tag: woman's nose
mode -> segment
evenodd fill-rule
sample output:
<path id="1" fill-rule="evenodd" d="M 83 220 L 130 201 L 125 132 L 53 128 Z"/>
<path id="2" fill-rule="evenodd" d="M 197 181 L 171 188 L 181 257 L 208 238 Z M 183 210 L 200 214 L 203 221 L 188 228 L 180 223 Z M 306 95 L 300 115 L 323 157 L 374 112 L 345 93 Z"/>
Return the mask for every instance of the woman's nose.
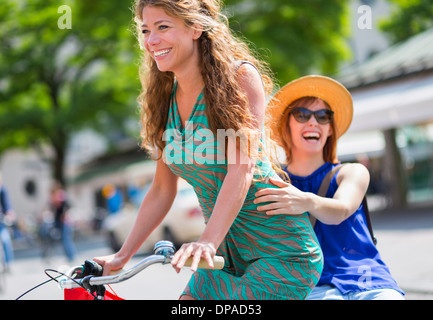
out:
<path id="1" fill-rule="evenodd" d="M 318 124 L 317 120 L 314 115 L 313 113 L 308 120 L 307 123 L 307 124 L 312 125 L 316 125 Z"/>
<path id="2" fill-rule="evenodd" d="M 148 37 L 147 42 L 149 46 L 153 46 L 158 44 L 160 43 L 160 39 L 158 35 L 155 33 L 151 33 Z"/>

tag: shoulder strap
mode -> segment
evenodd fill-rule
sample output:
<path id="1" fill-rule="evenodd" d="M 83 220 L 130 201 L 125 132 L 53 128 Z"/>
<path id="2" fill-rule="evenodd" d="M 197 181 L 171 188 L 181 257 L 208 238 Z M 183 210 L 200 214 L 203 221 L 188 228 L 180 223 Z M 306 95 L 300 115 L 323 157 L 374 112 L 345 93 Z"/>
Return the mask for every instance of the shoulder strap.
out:
<path id="1" fill-rule="evenodd" d="M 248 61 L 242 60 L 236 60 L 235 63 L 235 72 L 237 72 L 240 67 L 244 64 L 249 64 L 255 68 L 257 69 L 257 67 L 252 63 Z"/>
<path id="2" fill-rule="evenodd" d="M 4 195 L 3 188 L 4 187 L 0 186 L 0 213 L 2 213 L 4 209 L 5 206 L 4 201 L 5 203 L 4 199 Z"/>
<path id="3" fill-rule="evenodd" d="M 325 176 L 322 181 L 317 193 L 318 196 L 325 197 L 331 181 L 335 174 L 336 174 L 343 164 L 342 164 L 332 168 Z M 314 227 L 317 219 L 313 216 L 310 213 L 310 221 L 314 229 Z"/>
<path id="4" fill-rule="evenodd" d="M 322 197 L 326 197 L 326 194 L 328 190 L 330 183 L 332 179 L 335 175 L 344 165 L 345 164 L 341 164 L 339 165 L 334 167 L 327 173 L 322 181 L 318 191 L 317 195 Z"/>
<path id="5" fill-rule="evenodd" d="M 319 188 L 317 195 L 322 197 L 326 197 L 326 194 L 328 190 L 330 183 L 332 179 L 335 175 L 345 164 L 341 164 L 337 166 L 336 166 L 329 171 L 325 176 Z M 362 203 L 364 210 L 368 229 L 371 236 L 372 240 L 375 245 L 377 244 L 377 240 L 375 236 L 374 235 L 370 216 L 367 201 L 366 196 L 364 196 Z M 313 227 L 314 227 L 316 220 L 316 218 L 310 215 L 310 220 Z"/>
<path id="6" fill-rule="evenodd" d="M 363 204 L 363 206 L 367 223 L 368 228 L 373 242 L 376 246 L 377 243 L 377 239 L 374 235 L 373 231 L 372 224 L 371 220 L 367 203 L 367 199 L 366 196 L 364 196 L 362 204 Z"/>
<path id="7" fill-rule="evenodd" d="M 3 222 L 3 217 L 6 212 L 5 206 L 5 202 L 3 189 L 0 185 L 0 223 Z"/>
<path id="8" fill-rule="evenodd" d="M 254 67 L 258 73 L 261 79 L 261 80 L 263 87 L 265 86 L 263 80 L 262 76 L 257 66 L 252 63 L 248 61 L 240 60 L 236 60 L 235 63 L 235 73 L 237 72 L 240 67 L 244 64 L 248 64 Z"/>

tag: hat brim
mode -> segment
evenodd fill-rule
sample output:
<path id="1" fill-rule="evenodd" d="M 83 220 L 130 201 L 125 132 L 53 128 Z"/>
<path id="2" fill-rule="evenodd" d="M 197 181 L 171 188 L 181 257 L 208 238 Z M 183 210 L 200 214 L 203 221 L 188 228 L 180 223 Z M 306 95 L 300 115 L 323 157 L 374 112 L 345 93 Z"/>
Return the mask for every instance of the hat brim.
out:
<path id="1" fill-rule="evenodd" d="M 353 103 L 351 95 L 345 87 L 337 81 L 328 77 L 317 75 L 308 75 L 300 78 L 288 83 L 277 92 L 271 100 L 268 106 L 268 112 L 270 113 L 271 121 L 270 126 L 274 138 L 278 143 L 279 137 L 278 128 L 279 120 L 288 106 L 298 99 L 304 97 L 317 97 L 327 102 L 334 114 L 335 133 L 338 139 L 347 131 L 352 121 L 353 115 Z"/>

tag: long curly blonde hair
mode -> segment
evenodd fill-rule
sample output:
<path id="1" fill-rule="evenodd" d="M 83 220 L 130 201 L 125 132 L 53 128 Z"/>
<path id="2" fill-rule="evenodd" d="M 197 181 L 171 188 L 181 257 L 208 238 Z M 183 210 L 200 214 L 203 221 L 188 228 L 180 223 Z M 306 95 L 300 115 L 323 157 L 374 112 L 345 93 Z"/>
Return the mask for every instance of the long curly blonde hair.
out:
<path id="1" fill-rule="evenodd" d="M 271 94 L 273 87 L 272 77 L 268 65 L 255 58 L 247 44 L 233 35 L 228 26 L 228 20 L 221 12 L 220 0 L 135 0 L 135 20 L 137 28 L 137 37 L 142 48 L 143 40 L 141 30 L 143 8 L 147 6 L 162 8 L 168 15 L 183 20 L 186 26 L 192 27 L 196 25 L 203 27 L 201 36 L 198 40 L 201 74 L 205 84 L 203 93 L 206 104 L 206 114 L 211 131 L 216 135 L 217 129 L 229 129 L 238 130 L 254 128 L 254 118 L 249 109 L 247 99 L 239 85 L 239 76 L 235 71 L 235 61 L 247 61 L 255 65 L 260 72 L 263 82 L 266 94 Z M 142 133 L 142 146 L 148 150 L 155 146 L 162 151 L 165 145 L 162 136 L 167 121 L 171 95 L 175 78 L 173 72 L 160 72 L 155 61 L 144 49 L 140 74 L 140 78 L 142 85 L 142 91 L 138 98 L 141 109 Z"/>

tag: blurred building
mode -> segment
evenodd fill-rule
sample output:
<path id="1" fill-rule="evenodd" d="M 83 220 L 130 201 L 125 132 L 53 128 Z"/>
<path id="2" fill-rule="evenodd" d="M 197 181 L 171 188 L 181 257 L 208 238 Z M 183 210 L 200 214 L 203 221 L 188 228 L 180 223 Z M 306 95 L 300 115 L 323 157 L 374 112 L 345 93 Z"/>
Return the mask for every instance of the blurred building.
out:
<path id="1" fill-rule="evenodd" d="M 372 182 L 379 191 L 387 196 L 388 204 L 390 200 L 393 206 L 405 206 L 405 201 L 416 202 L 430 200 L 433 189 L 433 28 L 384 50 L 361 62 L 345 68 L 339 75 L 339 80 L 351 91 L 354 101 L 354 119 L 348 132 L 340 141 L 340 158 L 350 160 L 356 157 L 367 158 L 375 176 Z"/>
<path id="2" fill-rule="evenodd" d="M 100 208 L 108 210 L 111 203 L 104 198 L 102 192 L 104 186 L 111 184 L 119 191 L 118 196 L 127 200 L 127 189 L 147 183 L 152 179 L 155 165 L 139 147 L 137 141 L 124 139 L 118 145 L 117 152 L 109 152 L 107 138 L 100 135 L 90 130 L 84 130 L 75 134 L 69 144 L 65 166 L 65 170 L 67 181 L 67 195 L 72 207 L 72 218 L 80 224 L 91 222 L 99 213 Z M 47 147 L 43 147 L 38 150 L 30 148 L 26 149 L 15 148 L 2 153 L 0 160 L 0 169 L 2 173 L 4 183 L 8 189 L 14 209 L 20 221 L 30 229 L 35 230 L 37 224 L 43 216 L 49 201 L 49 192 L 53 183 L 51 163 L 52 151 Z"/>
<path id="3" fill-rule="evenodd" d="M 137 143 L 129 145 L 126 145 L 124 150 L 120 150 L 114 153 L 105 154 L 94 158 L 85 164 L 81 165 L 76 171 L 76 174 L 70 179 L 68 187 L 68 192 L 76 207 L 79 211 L 86 212 L 92 217 L 101 213 L 97 210 L 105 210 L 106 214 L 115 213 L 121 209 L 130 199 L 135 191 L 140 190 L 150 183 L 153 178 L 156 166 L 156 162 L 149 159 L 147 154 L 142 150 L 138 148 Z M 113 205 L 118 208 L 113 210 Z M 112 202 L 116 202 L 115 206 Z"/>
<path id="4" fill-rule="evenodd" d="M 376 54 L 384 50 L 389 46 L 389 42 L 385 35 L 378 29 L 378 24 L 380 20 L 387 17 L 390 12 L 390 6 L 387 0 L 350 0 L 351 30 L 351 36 L 349 40 L 349 44 L 352 52 L 352 59 L 349 64 L 358 64 L 366 60 Z"/>
<path id="5" fill-rule="evenodd" d="M 30 149 L 12 149 L 1 155 L 0 162 L 0 169 L 2 173 L 4 185 L 7 187 L 14 210 L 18 217 L 28 223 L 32 224 L 35 216 L 41 213 L 48 202 L 49 192 L 51 185 L 51 169 L 48 161 L 44 161 L 40 154 L 34 150 Z M 42 151 L 47 158 L 50 153 L 48 149 Z"/>

